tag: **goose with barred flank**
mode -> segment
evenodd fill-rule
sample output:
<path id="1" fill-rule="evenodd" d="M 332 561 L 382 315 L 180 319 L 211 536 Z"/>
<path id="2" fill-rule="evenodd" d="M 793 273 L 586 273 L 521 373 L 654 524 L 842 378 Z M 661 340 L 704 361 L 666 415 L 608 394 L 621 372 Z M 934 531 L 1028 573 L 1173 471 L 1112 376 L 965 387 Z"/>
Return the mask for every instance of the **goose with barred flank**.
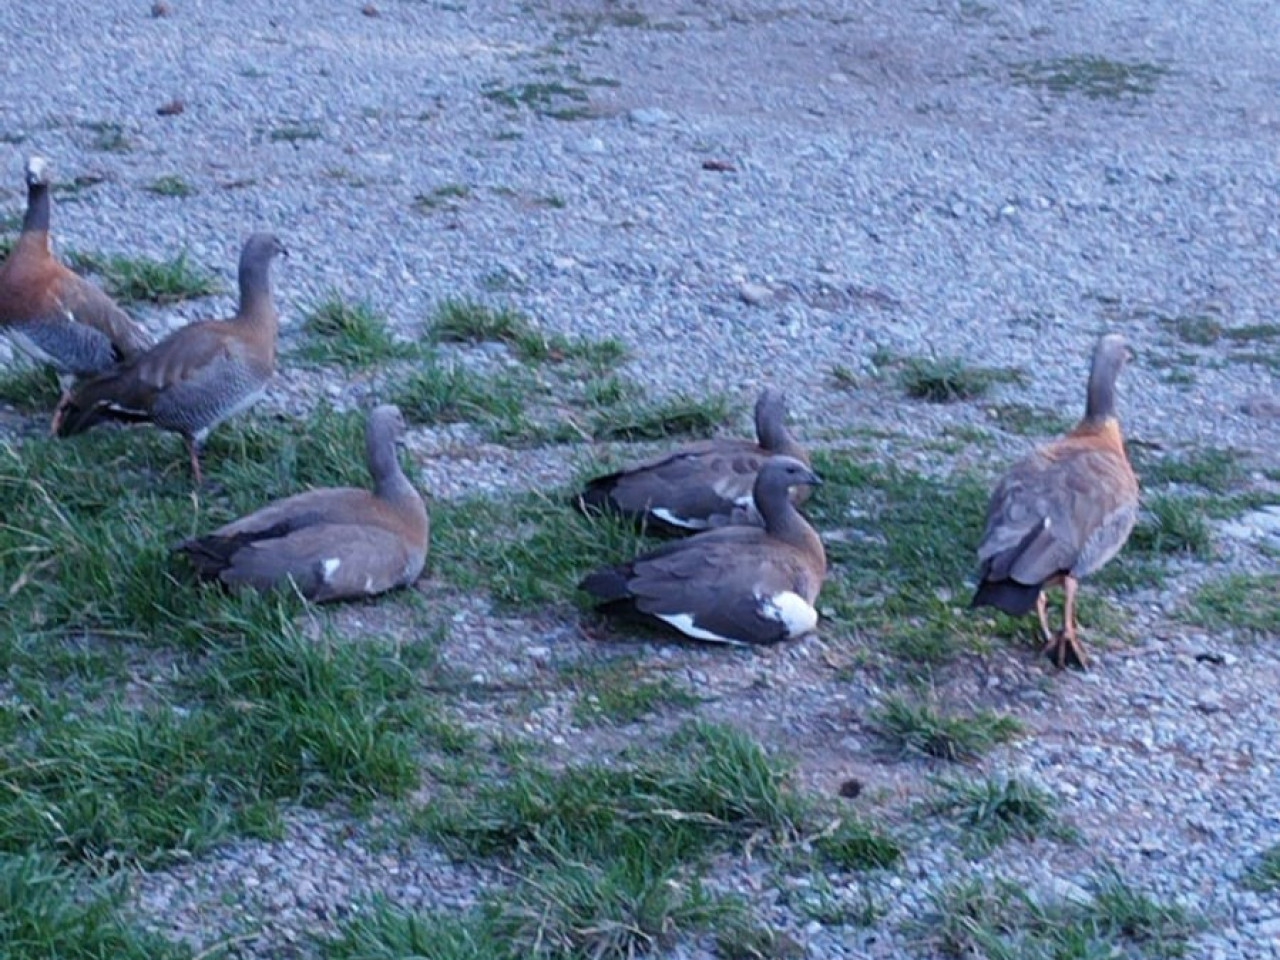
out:
<path id="1" fill-rule="evenodd" d="M 760 524 L 760 517 L 752 508 L 752 491 L 759 469 L 771 455 L 786 455 L 808 464 L 808 454 L 787 429 L 785 394 L 767 387 L 760 395 L 755 406 L 756 442 L 734 438 L 718 438 L 691 444 L 666 454 L 590 480 L 576 498 L 579 509 L 618 513 L 663 532 L 687 533 L 738 522 Z M 809 492 L 806 486 L 794 489 L 794 502 L 802 502 Z"/>
<path id="2" fill-rule="evenodd" d="M 768 644 L 812 633 L 819 619 L 815 604 L 826 573 L 826 557 L 819 537 L 794 506 L 788 493 L 795 487 L 817 485 L 821 482 L 805 463 L 789 456 L 775 456 L 766 461 L 756 476 L 753 491 L 755 505 L 765 526 L 726 526 L 672 542 L 628 562 L 595 571 L 584 578 L 578 587 L 597 598 L 600 611 L 659 621 L 694 639 L 737 644 Z"/>
<path id="3" fill-rule="evenodd" d="M 980 582 L 971 606 L 991 605 L 1013 616 L 1036 610 L 1045 641 L 1045 651 L 1060 668 L 1070 663 L 1085 668 L 1088 660 L 1076 633 L 1075 606 L 1078 582 L 1107 563 L 1125 545 L 1138 516 L 1139 486 L 1129 462 L 1115 408 L 1116 381 L 1129 354 L 1123 337 L 1113 334 L 1099 338 L 1093 356 L 1084 417 L 1066 436 L 1040 448 L 1014 466 L 1001 478 L 990 499 L 984 532 L 978 550 Z M 1065 593 L 1064 626 L 1056 635 L 1049 627 L 1045 590 L 1060 583 Z"/>
<path id="4" fill-rule="evenodd" d="M 72 394 L 58 432 L 62 437 L 79 433 L 104 420 L 147 422 L 183 436 L 197 487 L 202 481 L 198 450 L 210 431 L 225 419 L 249 407 L 261 397 L 275 370 L 278 315 L 272 296 L 270 265 L 275 256 L 288 254 L 275 235 L 259 231 L 244 243 L 239 262 L 239 310 L 231 319 L 198 321 L 178 330 L 151 349 L 114 370 L 82 384 Z"/>
<path id="5" fill-rule="evenodd" d="M 25 174 L 28 191 L 27 207 L 19 237 L 0 269 L 0 327 L 32 360 L 53 365 L 63 390 L 49 430 L 56 434 L 75 379 L 98 375 L 132 358 L 150 346 L 150 338 L 106 293 L 56 260 L 50 249 L 51 179 L 48 161 L 35 155 L 26 162 Z"/>
<path id="6" fill-rule="evenodd" d="M 201 579 L 218 581 L 229 587 L 249 587 L 262 591 L 291 585 L 306 598 L 318 602 L 371 596 L 414 582 L 422 571 L 428 550 L 429 518 L 423 499 L 405 476 L 395 451 L 404 434 L 405 422 L 398 407 L 383 404 L 369 414 L 366 431 L 366 455 L 374 489 L 330 488 L 311 490 L 270 504 L 209 534 L 180 543 L 174 550 L 185 555 Z"/>

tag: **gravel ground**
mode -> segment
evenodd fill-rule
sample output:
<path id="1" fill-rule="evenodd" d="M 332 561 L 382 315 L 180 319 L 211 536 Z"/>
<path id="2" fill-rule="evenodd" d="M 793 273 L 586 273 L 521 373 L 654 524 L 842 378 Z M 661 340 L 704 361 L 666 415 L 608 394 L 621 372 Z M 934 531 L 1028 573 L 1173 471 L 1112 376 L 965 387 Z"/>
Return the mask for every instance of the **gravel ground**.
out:
<path id="1" fill-rule="evenodd" d="M 1125 331 L 1138 352 L 1120 387 L 1129 436 L 1167 448 L 1236 447 L 1257 470 L 1280 467 L 1280 387 L 1275 340 L 1251 350 L 1183 344 L 1169 318 L 1207 314 L 1228 328 L 1276 322 L 1280 256 L 1280 7 L 1272 0 L 1155 0 L 1151 3 L 808 2 L 646 3 L 639 17 L 612 3 L 381 0 L 370 17 L 356 0 L 174 0 L 161 18 L 139 0 L 13 0 L 1 7 L 3 208 L 20 210 L 22 160 L 34 150 L 52 158 L 60 178 L 104 177 L 54 211 L 62 247 L 169 256 L 182 247 L 231 282 L 240 241 L 255 227 L 275 228 L 293 253 L 278 275 L 287 350 L 304 309 L 331 290 L 370 300 L 411 336 L 441 296 L 481 296 L 518 305 L 547 331 L 621 338 L 634 354 L 625 371 L 655 392 L 721 389 L 749 398 L 763 378 L 786 385 L 801 434 L 825 440 L 870 427 L 893 433 L 879 452 L 939 472 L 991 459 L 990 447 L 937 458 L 913 445 L 947 426 L 990 424 L 982 403 L 934 407 L 902 401 L 878 379 L 877 349 L 1023 368 L 1029 381 L 998 388 L 994 399 L 1076 411 L 1090 344 L 1102 328 Z M 781 901 L 771 915 L 820 957 L 919 957 L 897 930 L 943 877 L 996 872 L 1054 891 L 1110 861 L 1129 879 L 1212 915 L 1191 956 L 1243 960 L 1280 955 L 1280 903 L 1238 886 L 1246 862 L 1280 835 L 1280 647 L 1181 627 L 1167 616 L 1206 571 L 1189 568 L 1163 592 L 1130 598 L 1132 644 L 1100 653 L 1090 675 L 1050 675 L 1030 657 L 986 656 L 947 679 L 947 697 L 1015 710 L 1036 732 L 985 761 L 990 770 L 1016 770 L 1064 797 L 1082 846 L 1013 845 L 975 866 L 950 843 L 915 842 L 904 870 L 885 882 L 886 916 L 870 930 L 816 931 Z M 291 813 L 283 841 L 236 843 L 199 862 L 136 878 L 135 905 L 156 927 L 203 945 L 267 925 L 239 944 L 250 956 L 288 956 L 360 894 L 378 890 L 409 906 L 467 904 L 487 877 L 425 848 L 380 855 L 341 811 Z M 883 814 L 920 790 L 930 768 L 880 759 L 858 717 L 881 693 L 871 681 L 835 679 L 821 640 L 761 654 L 639 647 L 644 662 L 672 670 L 710 701 L 705 710 L 795 754 L 808 784 L 827 791 L 852 774 L 878 787 Z M 477 599 L 457 618 L 445 658 L 477 684 L 471 719 L 582 748 L 569 703 L 549 694 L 535 709 L 486 685 L 532 683 L 552 664 L 587 656 L 570 623 L 501 619 Z M 571 475 L 573 452 L 478 445 L 466 427 L 420 432 L 412 442 L 433 493 L 546 486 Z M 1151 93 L 1097 98 L 1016 81 L 1056 58 L 1084 56 L 1163 66 Z M 569 122 L 501 104 L 483 92 L 552 81 L 588 91 L 590 116 Z M 1279 536 L 1273 512 L 1220 528 L 1221 568 L 1275 569 L 1258 543 Z M 291 412 L 320 395 L 363 405 L 369 387 L 285 369 L 270 402 Z M 230 307 L 226 298 L 145 315 L 157 329 Z M 189 199 L 157 197 L 143 188 L 165 174 L 179 174 L 200 191 Z M 132 149 L 95 151 L 92 123 L 119 123 Z M 456 183 L 469 195 L 424 213 L 414 197 Z M 866 389 L 840 390 L 829 374 L 834 362 L 858 374 Z M 723 882 L 751 888 L 750 869 L 732 867 Z M 997 457 L 1019 454 L 1028 441 L 1003 437 Z M 173 117 L 155 111 L 176 97 L 186 109 Z M 1170 378 L 1169 361 L 1193 373 Z"/>

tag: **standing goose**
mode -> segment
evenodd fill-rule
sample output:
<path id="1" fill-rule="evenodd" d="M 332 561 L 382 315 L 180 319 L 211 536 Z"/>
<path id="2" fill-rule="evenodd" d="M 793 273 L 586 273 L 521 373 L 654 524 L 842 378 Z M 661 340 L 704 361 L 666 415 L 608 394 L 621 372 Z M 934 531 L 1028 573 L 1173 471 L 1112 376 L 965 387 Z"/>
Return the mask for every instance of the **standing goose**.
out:
<path id="1" fill-rule="evenodd" d="M 249 407 L 261 397 L 275 369 L 278 314 L 273 301 L 269 270 L 273 257 L 288 253 L 274 235 L 261 231 L 250 236 L 242 250 L 239 263 L 239 310 L 231 319 L 198 321 L 178 330 L 151 349 L 113 371 L 86 382 L 73 392 L 58 432 L 62 437 L 77 434 L 104 420 L 152 423 L 158 427 L 181 434 L 186 444 L 196 485 L 202 482 L 198 450 L 210 431 L 225 419 Z"/>
<path id="2" fill-rule="evenodd" d="M 150 346 L 150 338 L 103 291 L 56 260 L 51 252 L 49 236 L 52 203 L 49 164 L 43 157 L 32 156 L 24 168 L 29 195 L 21 232 L 11 253 L 0 267 L 0 326 L 33 360 L 53 365 L 63 390 L 50 428 L 56 434 L 74 379 L 100 374 L 120 362 L 131 359 Z"/>
<path id="3" fill-rule="evenodd" d="M 1094 351 L 1084 418 L 1064 437 L 1042 447 L 1012 467 L 995 488 L 988 507 L 985 530 L 978 550 L 980 582 L 971 606 L 991 605 L 1011 615 L 1023 615 L 1035 607 L 1046 643 L 1045 651 L 1060 668 L 1071 663 L 1085 668 L 1088 660 L 1076 632 L 1075 603 L 1078 581 L 1102 567 L 1124 546 L 1136 521 L 1139 500 L 1137 480 L 1130 466 L 1115 409 L 1116 381 L 1129 353 L 1121 335 L 1102 335 Z M 1065 593 L 1064 627 L 1056 636 L 1048 625 L 1045 589 L 1061 583 Z"/>
<path id="4" fill-rule="evenodd" d="M 231 587 L 247 586 L 262 591 L 291 584 L 306 598 L 317 602 L 371 596 L 413 582 L 422 571 L 428 549 L 429 519 L 423 500 L 402 471 L 395 449 L 406 428 L 399 408 L 383 404 L 369 414 L 366 431 L 366 456 L 375 489 L 333 488 L 310 490 L 268 505 L 205 536 L 187 540 L 173 549 L 186 555 L 202 579 L 215 580 Z"/>
<path id="5" fill-rule="evenodd" d="M 786 455 L 808 464 L 808 454 L 787 429 L 785 394 L 767 387 L 760 395 L 755 406 L 756 443 L 741 439 L 719 438 L 688 445 L 673 452 L 590 480 L 576 500 L 581 509 L 619 513 L 666 532 L 688 533 L 732 522 L 760 522 L 752 510 L 752 492 L 758 471 L 770 455 Z M 795 489 L 795 502 L 802 502 L 809 492 L 806 486 Z"/>
<path id="6" fill-rule="evenodd" d="M 603 612 L 635 615 L 660 621 L 695 639 L 740 644 L 767 644 L 801 636 L 814 630 L 819 616 L 814 605 L 826 574 L 826 556 L 818 535 L 797 511 L 788 494 L 792 487 L 818 485 L 821 481 L 802 460 L 776 455 L 765 462 L 754 479 L 754 500 L 765 526 L 726 526 L 672 542 L 624 564 L 599 569 L 585 577 L 578 587 L 596 597 Z"/>

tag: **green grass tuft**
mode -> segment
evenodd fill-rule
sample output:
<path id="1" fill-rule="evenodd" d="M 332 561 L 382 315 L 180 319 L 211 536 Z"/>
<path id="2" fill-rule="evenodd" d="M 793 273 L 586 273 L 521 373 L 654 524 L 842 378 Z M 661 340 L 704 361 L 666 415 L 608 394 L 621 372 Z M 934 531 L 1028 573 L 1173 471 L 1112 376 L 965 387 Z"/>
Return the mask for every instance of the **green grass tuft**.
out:
<path id="1" fill-rule="evenodd" d="M 951 761 L 969 761 L 977 759 L 993 747 L 1019 736 L 1024 730 L 1023 724 L 1013 716 L 982 710 L 966 715 L 943 713 L 929 703 L 911 702 L 899 696 L 891 696 L 872 714 L 871 721 L 877 731 L 895 751 L 905 754 L 913 753 Z"/>
<path id="2" fill-rule="evenodd" d="M 160 196 L 182 198 L 192 196 L 198 192 L 195 188 L 179 175 L 167 175 L 158 178 L 146 187 L 147 191 Z"/>
<path id="3" fill-rule="evenodd" d="M 92 149 L 101 152 L 128 152 L 134 148 L 134 143 L 126 134 L 123 127 L 120 123 L 107 121 L 95 121 L 81 124 L 94 135 L 90 145 Z"/>
<path id="4" fill-rule="evenodd" d="M 67 258 L 75 268 L 100 275 L 109 294 L 123 304 L 147 302 L 163 305 L 210 295 L 219 292 L 221 288 L 213 275 L 191 264 L 185 252 L 169 260 L 158 261 L 145 257 L 107 256 L 82 252 L 70 252 Z"/>
<path id="5" fill-rule="evenodd" d="M 1197 589 L 1180 615 L 1185 620 L 1212 629 L 1239 629 L 1273 635 L 1280 634 L 1280 574 L 1256 574 L 1232 573 L 1208 582 Z"/>
<path id="6" fill-rule="evenodd" d="M 484 373 L 453 363 L 428 358 L 419 363 L 392 388 L 390 401 L 397 404 L 410 422 L 430 425 L 463 422 L 474 422 L 493 440 L 500 441 L 524 438 L 534 431 L 528 416 L 529 395 L 536 389 L 529 376 L 517 371 Z"/>
<path id="7" fill-rule="evenodd" d="M 910 927 L 941 955 L 954 958 L 981 957 L 997 960 L 1055 960 L 1134 956 L 1159 958 L 1183 956 L 1189 940 L 1203 922 L 1175 905 L 1162 904 L 1130 886 L 1112 872 L 1095 879 L 1093 892 L 1084 899 L 1036 898 L 1023 884 L 1006 880 L 963 880 L 943 887 L 935 894 L 932 911 Z"/>
<path id="8" fill-rule="evenodd" d="M 555 334 L 545 334 L 533 327 L 525 316 L 510 308 L 495 308 L 467 299 L 446 299 L 440 303 L 429 325 L 430 335 L 438 342 L 480 343 L 493 342 L 507 344 L 518 358 L 528 363 L 559 363 L 567 361 L 579 362 L 599 372 L 613 367 L 625 359 L 627 351 L 620 341 L 610 338 L 603 340 L 571 339 Z"/>
<path id="9" fill-rule="evenodd" d="M 963 829 L 967 845 L 976 851 L 984 852 L 1013 839 L 1032 841 L 1043 834 L 1068 841 L 1076 836 L 1075 831 L 1058 821 L 1056 814 L 1057 801 L 1042 789 L 1012 777 L 995 777 L 978 780 L 946 778 L 937 781 L 938 794 L 924 805 L 927 811 L 955 822 Z"/>
<path id="10" fill-rule="evenodd" d="M 457 733 L 424 705 L 407 651 L 375 636 L 340 645 L 320 612 L 301 622 L 302 605 L 295 596 L 235 596 L 201 585 L 167 551 L 168 544 L 312 482 L 322 486 L 352 480 L 364 484 L 362 417 L 320 409 L 304 422 L 239 421 L 214 434 L 205 458 L 209 477 L 225 494 L 210 493 L 196 503 L 173 439 L 150 431 L 99 431 L 68 442 L 35 435 L 0 447 L 0 587 L 5 593 L 5 616 L 0 619 L 0 671 L 11 686 L 0 711 L 0 770 L 11 789 L 0 792 L 0 851 L 36 850 L 110 869 L 131 861 L 150 864 L 197 854 L 235 833 L 262 834 L 275 829 L 277 804 L 397 796 L 417 784 L 417 751 L 431 743 L 447 753 L 458 745 Z"/>
<path id="11" fill-rule="evenodd" d="M 1004 403 L 992 405 L 986 408 L 988 414 L 1001 429 L 1018 435 L 1042 437 L 1062 435 L 1076 423 L 1074 419 L 1054 410 L 1017 403 Z"/>
<path id="12" fill-rule="evenodd" d="M 1161 64 L 1136 61 L 1126 62 L 1095 55 L 1076 55 L 1047 60 L 1035 60 L 1014 65 L 1011 69 L 1012 80 L 1018 85 L 1041 88 L 1057 95 L 1079 93 L 1090 99 L 1112 99 L 1132 98 L 1153 94 L 1158 81 L 1169 73 L 1169 68 Z"/>
<path id="13" fill-rule="evenodd" d="M 9 958 L 56 958 L 60 960 L 173 960 L 192 957 L 191 950 L 127 923 L 120 909 L 124 891 L 117 885 L 85 882 L 79 874 L 42 855 L 0 855 L 0 953 Z"/>
<path id="14" fill-rule="evenodd" d="M 302 358 L 313 363 L 339 366 L 348 371 L 366 369 L 392 360 L 405 358 L 413 353 L 411 346 L 394 340 L 385 317 L 366 302 L 349 302 L 336 292 L 332 292 L 308 311 L 303 320 L 302 328 L 306 339 L 299 352 Z"/>
<path id="15" fill-rule="evenodd" d="M 566 673 L 579 694 L 574 709 L 574 719 L 581 725 L 605 722 L 622 725 L 636 722 L 661 710 L 668 711 L 683 709 L 697 705 L 700 698 L 665 675 L 650 680 L 639 664 L 631 660 L 617 660 L 593 666 L 577 666 Z"/>
<path id="16" fill-rule="evenodd" d="M 1130 458 L 1144 488 L 1174 484 L 1198 486 L 1212 493 L 1226 493 L 1238 487 L 1246 477 L 1239 453 L 1229 449 L 1211 448 L 1191 451 L 1182 455 L 1167 455 L 1157 458 L 1152 456 L 1142 447 L 1135 447 L 1130 453 Z"/>
<path id="17" fill-rule="evenodd" d="M 1131 535 L 1127 548 L 1129 552 L 1142 556 L 1191 556 L 1201 559 L 1212 558 L 1212 532 L 1205 513 L 1198 501 L 1192 498 L 1157 493 L 1144 499 L 1143 512 Z"/>
<path id="18" fill-rule="evenodd" d="M 525 608 L 550 603 L 568 603 L 576 594 L 576 583 L 586 572 L 604 563 L 619 562 L 644 549 L 646 542 L 635 530 L 633 525 L 610 516 L 586 517 L 569 508 L 569 491 L 548 493 L 534 492 L 498 498 L 475 497 L 452 501 L 440 501 L 434 505 L 432 572 L 464 591 L 484 590 L 502 604 Z"/>
<path id="19" fill-rule="evenodd" d="M 588 429 L 595 440 L 628 441 L 655 440 L 678 436 L 705 437 L 729 423 L 735 415 L 735 406 L 722 393 L 700 398 L 684 394 L 678 394 L 661 400 L 639 400 L 601 409 L 591 420 Z"/>
<path id="20" fill-rule="evenodd" d="M 1280 889 L 1280 843 L 1263 851 L 1250 867 L 1243 880 L 1244 885 L 1250 889 L 1261 892 L 1272 892 Z"/>
<path id="21" fill-rule="evenodd" d="M 23 412 L 33 412 L 52 411 L 62 393 L 56 373 L 50 365 L 39 365 L 8 369 L 0 374 L 0 402 L 7 403 Z"/>
<path id="22" fill-rule="evenodd" d="M 1015 369 L 971 366 L 958 357 L 938 358 L 907 358 L 901 362 L 898 376 L 900 384 L 909 397 L 935 403 L 948 403 L 976 399 L 986 395 L 994 385 L 1002 383 L 1020 383 L 1025 381 L 1024 373 Z"/>

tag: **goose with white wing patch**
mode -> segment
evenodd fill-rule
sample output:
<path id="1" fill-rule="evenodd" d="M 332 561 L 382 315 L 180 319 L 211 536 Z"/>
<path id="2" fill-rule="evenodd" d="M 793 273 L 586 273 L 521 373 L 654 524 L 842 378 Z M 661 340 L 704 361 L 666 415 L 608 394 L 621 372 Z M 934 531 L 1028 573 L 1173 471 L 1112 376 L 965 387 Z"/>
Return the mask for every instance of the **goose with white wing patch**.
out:
<path id="1" fill-rule="evenodd" d="M 341 488 L 315 489 L 272 503 L 205 536 L 187 540 L 173 549 L 185 555 L 200 577 L 234 587 L 246 586 L 263 591 L 292 584 L 305 598 L 318 602 L 371 596 L 414 582 L 422 571 L 428 549 L 429 519 L 423 499 L 404 474 L 395 451 L 406 429 L 400 409 L 385 404 L 370 412 L 366 429 L 366 458 L 375 489 Z"/>
<path id="2" fill-rule="evenodd" d="M 629 615 L 663 623 L 694 639 L 735 644 L 769 644 L 811 633 L 819 620 L 815 604 L 826 573 L 826 556 L 817 533 L 800 514 L 788 495 L 793 488 L 817 486 L 821 481 L 802 460 L 778 455 L 764 462 L 755 479 L 752 498 L 765 526 L 726 526 L 672 542 L 624 564 L 598 569 L 584 578 L 578 586 L 596 598 L 601 612 Z"/>
<path id="3" fill-rule="evenodd" d="M 786 395 L 768 387 L 760 393 L 755 409 L 756 443 L 740 438 L 717 438 L 690 444 L 666 454 L 590 480 L 577 497 L 577 506 L 585 511 L 606 511 L 629 516 L 660 532 L 687 533 L 740 522 L 760 524 L 760 518 L 752 509 L 752 491 L 759 469 L 771 455 L 787 455 L 808 464 L 809 456 L 786 427 Z M 792 496 L 801 503 L 808 493 L 807 487 L 797 487 Z"/>

